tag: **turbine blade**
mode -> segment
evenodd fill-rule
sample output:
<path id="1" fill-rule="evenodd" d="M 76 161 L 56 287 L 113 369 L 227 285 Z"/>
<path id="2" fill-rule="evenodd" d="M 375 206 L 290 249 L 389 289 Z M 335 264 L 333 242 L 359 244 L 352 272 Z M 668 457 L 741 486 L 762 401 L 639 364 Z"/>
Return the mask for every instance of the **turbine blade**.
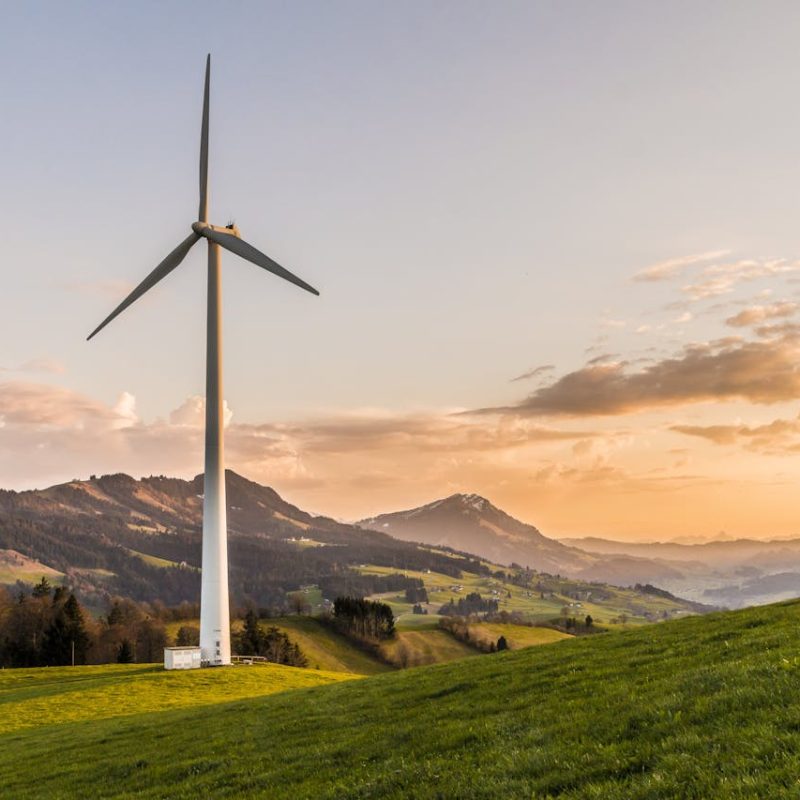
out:
<path id="1" fill-rule="evenodd" d="M 233 253 L 315 295 L 320 295 L 317 290 L 245 241 L 236 236 L 211 229 L 206 229 L 202 234 L 207 238 Z"/>
<path id="2" fill-rule="evenodd" d="M 197 234 L 193 233 L 180 244 L 134 289 L 100 325 L 87 337 L 87 341 L 91 339 L 116 317 L 178 266 L 184 259 L 191 248 L 200 238 Z"/>
<path id="3" fill-rule="evenodd" d="M 199 186 L 200 192 L 198 220 L 202 222 L 207 222 L 208 216 L 208 159 L 209 137 L 209 106 L 210 84 L 210 55 L 208 53 L 205 76 L 203 111 L 202 116 L 199 173 Z"/>

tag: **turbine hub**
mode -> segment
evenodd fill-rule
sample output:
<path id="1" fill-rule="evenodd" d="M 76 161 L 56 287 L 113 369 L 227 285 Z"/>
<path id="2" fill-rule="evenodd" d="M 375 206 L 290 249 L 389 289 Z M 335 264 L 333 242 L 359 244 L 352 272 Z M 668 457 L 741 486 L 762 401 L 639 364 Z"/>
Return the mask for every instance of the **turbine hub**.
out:
<path id="1" fill-rule="evenodd" d="M 226 226 L 219 226 L 200 221 L 192 223 L 192 230 L 198 235 L 208 238 L 207 231 L 214 231 L 234 236 L 237 238 L 241 238 L 240 232 L 237 226 L 233 222 Z"/>

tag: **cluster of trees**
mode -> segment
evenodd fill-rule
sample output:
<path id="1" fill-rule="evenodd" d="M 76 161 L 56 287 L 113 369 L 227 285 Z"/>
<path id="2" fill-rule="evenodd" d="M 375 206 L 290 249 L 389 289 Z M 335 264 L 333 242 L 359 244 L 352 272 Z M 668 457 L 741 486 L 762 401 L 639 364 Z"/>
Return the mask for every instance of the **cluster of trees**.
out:
<path id="1" fill-rule="evenodd" d="M 75 596 L 60 587 L 53 592 L 45 578 L 29 595 L 20 595 L 15 602 L 6 591 L 0 597 L 0 665 L 14 667 L 52 666 L 75 663 L 85 664 L 90 643 L 90 636 L 82 609 Z"/>
<path id="2" fill-rule="evenodd" d="M 95 617 L 81 605 L 73 592 L 61 587 L 52 587 L 45 577 L 31 589 L 18 589 L 12 593 L 0 586 L 0 667 L 30 667 L 114 663 L 154 663 L 163 660 L 163 648 L 169 645 L 194 646 L 199 645 L 199 628 L 188 621 L 199 617 L 199 606 L 187 603 L 172 609 L 161 604 L 137 603 L 125 598 L 115 598 L 109 602 L 106 613 Z M 272 662 L 297 666 L 307 666 L 307 660 L 298 645 L 276 627 L 261 628 L 256 611 L 247 610 L 243 632 L 233 637 L 234 653 L 263 656 Z M 167 631 L 167 623 L 187 621 L 179 627 L 173 643 Z"/>
<path id="3" fill-rule="evenodd" d="M 377 642 L 393 637 L 395 632 L 394 623 L 394 616 L 390 606 L 384 603 L 366 600 L 362 598 L 346 597 L 337 597 L 334 602 L 333 618 L 336 628 L 346 636 L 364 642 Z"/>
<path id="4" fill-rule="evenodd" d="M 424 585 L 411 585 L 406 587 L 405 594 L 406 602 L 414 604 L 423 603 L 428 603 L 429 599 L 426 589 Z"/>
<path id="5" fill-rule="evenodd" d="M 587 615 L 581 620 L 573 616 L 564 616 L 551 620 L 549 627 L 551 627 L 577 636 L 605 632 L 605 628 L 595 626 L 592 615 Z M 627 621 L 627 615 L 623 614 L 625 621 Z M 562 609 L 562 613 L 566 610 L 568 613 L 568 609 Z"/>
<path id="6" fill-rule="evenodd" d="M 492 598 L 483 598 L 478 592 L 472 592 L 455 602 L 452 599 L 440 608 L 439 613 L 444 616 L 455 616 L 466 617 L 475 614 L 489 614 L 497 612 L 499 605 L 497 600 Z"/>
<path id="7" fill-rule="evenodd" d="M 138 604 L 122 599 L 113 602 L 106 615 L 96 619 L 82 607 L 74 593 L 62 587 L 52 587 L 44 577 L 31 591 L 18 590 L 15 594 L 0 588 L 0 667 L 31 667 L 94 663 L 161 661 L 167 640 L 164 623 Z"/>
<path id="8" fill-rule="evenodd" d="M 308 664 L 308 659 L 297 644 L 292 642 L 288 636 L 276 627 L 271 626 L 264 630 L 260 624 L 258 616 L 254 609 L 249 609 L 245 616 L 243 628 L 240 633 L 234 636 L 233 641 L 234 650 L 237 655 L 266 657 L 269 662 L 305 668 Z"/>

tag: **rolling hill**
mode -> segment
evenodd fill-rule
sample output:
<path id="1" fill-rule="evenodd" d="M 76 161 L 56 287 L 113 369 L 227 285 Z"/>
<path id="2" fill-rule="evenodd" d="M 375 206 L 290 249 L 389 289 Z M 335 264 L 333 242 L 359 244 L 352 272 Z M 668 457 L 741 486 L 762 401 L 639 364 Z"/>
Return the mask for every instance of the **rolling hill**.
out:
<path id="1" fill-rule="evenodd" d="M 167 798 L 386 798 L 561 798 L 565 800 L 699 799 L 746 800 L 795 797 L 800 766 L 800 602 L 688 618 L 603 636 L 579 638 L 534 648 L 306 688 L 290 688 L 295 675 L 314 673 L 285 667 L 241 667 L 183 675 L 161 672 L 158 689 L 168 697 L 170 684 L 184 688 L 180 707 L 155 711 L 152 692 L 125 691 L 149 676 L 139 668 L 114 667 L 7 671 L 0 675 L 0 698 L 15 716 L 5 716 L 0 764 L 4 793 L 19 800 L 42 797 Z M 226 696 L 213 688 L 216 681 L 241 682 L 249 685 Z M 91 704 L 84 703 L 78 680 L 94 681 Z M 281 692 L 268 694 L 280 673 L 287 675 Z M 205 685 L 188 696 L 184 686 L 193 679 Z M 123 706 L 116 702 L 122 692 L 132 699 Z M 259 669 L 269 669 L 259 689 Z"/>

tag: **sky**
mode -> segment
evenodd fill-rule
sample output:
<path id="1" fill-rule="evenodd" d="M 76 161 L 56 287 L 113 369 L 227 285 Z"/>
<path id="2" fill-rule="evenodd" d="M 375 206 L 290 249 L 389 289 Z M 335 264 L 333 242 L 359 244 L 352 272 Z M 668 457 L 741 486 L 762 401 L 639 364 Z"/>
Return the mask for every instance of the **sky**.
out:
<path id="1" fill-rule="evenodd" d="M 42 3 L 0 2 L 0 214 L 3 249 L 0 271 L 0 487 L 21 490 L 108 472 L 192 476 L 202 471 L 206 253 L 197 246 L 181 267 L 87 344 L 87 335 L 188 232 L 197 209 L 197 168 L 204 60 L 212 52 L 210 202 L 212 223 L 235 221 L 246 239 L 322 291 L 318 299 L 235 258 L 223 257 L 227 464 L 310 511 L 350 520 L 421 504 L 455 492 L 476 492 L 549 535 L 649 540 L 684 537 L 800 535 L 796 487 L 800 474 L 800 112 L 799 5 L 788 2 L 432 2 Z"/>

